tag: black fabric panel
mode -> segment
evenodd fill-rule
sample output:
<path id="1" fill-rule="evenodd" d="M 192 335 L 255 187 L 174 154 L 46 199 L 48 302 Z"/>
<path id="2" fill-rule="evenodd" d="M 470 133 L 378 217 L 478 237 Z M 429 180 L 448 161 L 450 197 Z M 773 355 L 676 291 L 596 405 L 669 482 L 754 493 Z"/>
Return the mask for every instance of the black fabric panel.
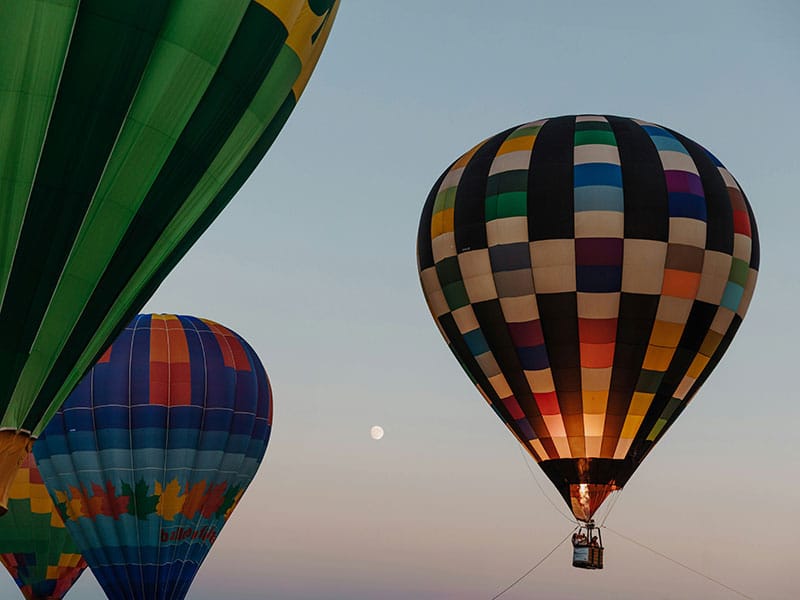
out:
<path id="1" fill-rule="evenodd" d="M 531 157 L 528 180 L 528 229 L 530 241 L 574 238 L 574 208 L 573 179 L 575 116 L 563 116 L 547 120 L 537 134 Z"/>
<path id="2" fill-rule="evenodd" d="M 744 198 L 748 213 L 750 222 L 752 239 L 752 252 L 749 266 L 755 270 L 759 270 L 760 260 L 760 246 L 758 229 L 752 208 L 746 195 L 742 191 L 743 198 Z"/>
<path id="3" fill-rule="evenodd" d="M 146 284 L 140 291 L 123 318 L 92 360 L 94 364 L 155 292 L 161 283 L 225 207 L 262 159 L 283 127 L 297 102 L 291 92 L 284 101 L 274 117 L 250 152 L 212 202 Z M 70 336 L 64 350 L 57 360 L 37 399 L 31 414 L 45 410 L 84 349 L 116 300 L 116 295 L 110 296 L 93 295 Z M 26 422 L 26 429 L 32 427 Z"/>
<path id="4" fill-rule="evenodd" d="M 167 4 L 153 0 L 108 2 L 97 0 L 87 0 L 79 5 L 74 29 L 29 202 L 0 315 L 0 399 L 8 398 L 18 378 L 55 288 L 148 60 L 167 9 Z"/>
<path id="5" fill-rule="evenodd" d="M 612 454 L 617 444 L 643 364 L 656 315 L 660 297 L 659 295 L 639 294 L 623 292 L 620 296 L 616 341 L 605 424 L 602 452 Z"/>
<path id="6" fill-rule="evenodd" d="M 432 240 L 431 233 L 432 217 L 435 200 L 442 182 L 452 167 L 452 163 L 439 177 L 429 193 L 424 205 L 419 226 L 417 240 L 417 252 L 420 272 L 425 269 L 434 266 L 434 261 L 432 249 Z"/>
<path id="7" fill-rule="evenodd" d="M 624 191 L 624 238 L 628 238 L 668 241 L 669 231 L 669 204 L 665 178 L 657 149 L 646 131 L 631 119 L 609 116 L 607 118 L 618 144 Z"/>
<path id="8" fill-rule="evenodd" d="M 544 461 L 538 464 L 556 487 L 569 505 L 570 501 L 569 486 L 572 484 L 589 483 L 601 485 L 608 485 L 613 484 L 620 488 L 626 484 L 638 464 L 628 459 L 588 458 L 580 458 L 576 459 L 554 459 Z"/>
<path id="9" fill-rule="evenodd" d="M 558 401 L 568 437 L 583 436 L 583 413 L 577 306 L 577 294 L 573 292 L 550 294 L 538 294 L 537 299 L 544 340 L 557 393 Z"/>
<path id="10" fill-rule="evenodd" d="M 687 150 L 696 166 L 701 179 L 706 200 L 707 220 L 706 249 L 723 252 L 732 255 L 734 243 L 733 230 L 734 232 L 733 211 L 725 182 L 717 167 L 702 147 L 693 141 L 672 130 L 667 130 L 679 140 Z"/>
<path id="11" fill-rule="evenodd" d="M 538 416 L 539 412 L 531 391 L 523 372 L 515 347 L 509 333 L 499 300 L 489 300 L 483 302 L 473 303 L 472 307 L 481 330 L 493 355 L 519 404 L 523 407 L 527 416 Z M 537 435 L 542 433 L 538 430 Z"/>
<path id="12" fill-rule="evenodd" d="M 470 159 L 464 169 L 456 191 L 454 218 L 455 242 L 458 253 L 487 247 L 485 204 L 488 176 L 491 165 L 499 148 L 505 140 L 516 128 L 516 126 L 498 134 L 487 140 L 475 153 Z"/>

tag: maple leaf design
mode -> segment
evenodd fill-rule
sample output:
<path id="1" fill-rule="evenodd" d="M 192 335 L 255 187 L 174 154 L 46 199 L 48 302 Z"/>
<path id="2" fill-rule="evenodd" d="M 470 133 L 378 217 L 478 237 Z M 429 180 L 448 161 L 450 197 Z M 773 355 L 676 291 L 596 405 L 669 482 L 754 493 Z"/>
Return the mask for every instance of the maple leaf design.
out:
<path id="1" fill-rule="evenodd" d="M 155 494 L 160 497 L 156 509 L 157 514 L 165 520 L 170 521 L 174 520 L 176 514 L 180 513 L 186 500 L 187 494 L 180 495 L 181 486 L 176 477 L 164 487 L 157 480 L 155 483 Z"/>
<path id="2" fill-rule="evenodd" d="M 244 488 L 240 488 L 237 492 L 230 507 L 229 507 L 225 513 L 224 518 L 226 522 L 238 504 L 242 497 L 244 492 Z"/>
<path id="3" fill-rule="evenodd" d="M 65 492 L 60 490 L 55 490 L 55 500 L 54 504 L 59 514 L 63 520 L 67 520 L 67 507 L 68 497 Z"/>
<path id="4" fill-rule="evenodd" d="M 87 513 L 84 509 L 87 503 L 85 497 L 84 491 L 73 486 L 69 486 L 70 497 L 66 503 L 66 515 L 69 520 L 77 520 L 81 517 L 87 517 Z"/>
<path id="5" fill-rule="evenodd" d="M 227 482 L 222 482 L 222 483 L 211 486 L 201 509 L 201 513 L 204 518 L 211 518 L 221 507 L 224 501 L 224 494 L 227 487 Z"/>
<path id="6" fill-rule="evenodd" d="M 205 490 L 207 485 L 206 481 L 200 481 L 191 486 L 186 495 L 186 499 L 182 508 L 181 512 L 183 516 L 189 519 L 193 518 L 196 513 L 200 510 L 204 502 L 204 498 Z"/>
<path id="7" fill-rule="evenodd" d="M 143 478 L 135 483 L 135 488 L 131 488 L 130 483 L 122 482 L 122 495 L 130 498 L 127 511 L 128 514 L 134 515 L 143 520 L 148 516 L 156 512 L 156 506 L 158 503 L 158 495 L 148 495 L 148 486 Z"/>
<path id="8" fill-rule="evenodd" d="M 223 500 L 221 504 L 218 508 L 214 516 L 217 518 L 223 517 L 234 504 L 236 499 L 236 496 L 240 488 L 239 486 L 230 486 L 225 492 Z"/>
<path id="9" fill-rule="evenodd" d="M 130 497 L 129 495 L 118 496 L 114 486 L 110 481 L 106 481 L 105 487 L 92 483 L 93 496 L 89 501 L 92 516 L 99 515 L 110 516 L 117 520 L 124 514 L 128 513 Z"/>

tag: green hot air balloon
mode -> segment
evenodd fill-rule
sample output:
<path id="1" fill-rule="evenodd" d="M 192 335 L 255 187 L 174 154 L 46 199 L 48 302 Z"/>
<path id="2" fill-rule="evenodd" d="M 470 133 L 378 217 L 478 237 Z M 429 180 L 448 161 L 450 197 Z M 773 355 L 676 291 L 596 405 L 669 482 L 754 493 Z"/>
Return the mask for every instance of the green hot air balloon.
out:
<path id="1" fill-rule="evenodd" d="M 79 380 L 238 190 L 269 148 L 297 102 L 320 55 L 338 8 L 339 0 L 83 0 L 0 2 L 0 180 L 0 512 L 5 512 L 6 496 L 15 470 L 34 439 Z"/>

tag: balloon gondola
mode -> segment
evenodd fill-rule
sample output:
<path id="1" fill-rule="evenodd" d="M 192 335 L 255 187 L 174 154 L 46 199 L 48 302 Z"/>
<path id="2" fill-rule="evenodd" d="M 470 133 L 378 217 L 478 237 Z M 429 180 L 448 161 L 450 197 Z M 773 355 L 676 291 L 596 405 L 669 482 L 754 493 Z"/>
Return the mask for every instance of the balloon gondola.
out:
<path id="1" fill-rule="evenodd" d="M 229 0 L 222 2 L 143 0 L 67 0 L 56 2 L 0 2 L 0 75 L 0 303 L 0 513 L 5 511 L 5 496 L 19 464 L 42 429 L 76 384 L 225 206 L 259 163 L 294 109 L 324 47 L 339 5 L 339 0 Z"/>
<path id="2" fill-rule="evenodd" d="M 695 142 L 674 131 L 652 123 L 616 116 L 582 115 L 544 119 L 514 127 L 485 140 L 457 159 L 435 183 L 424 206 L 418 233 L 417 254 L 420 278 L 427 305 L 450 349 L 492 409 L 551 480 L 579 523 L 588 524 L 609 493 L 621 489 L 698 391 L 729 346 L 744 317 L 753 294 L 759 263 L 759 244 L 753 212 L 736 180 L 717 158 Z"/>

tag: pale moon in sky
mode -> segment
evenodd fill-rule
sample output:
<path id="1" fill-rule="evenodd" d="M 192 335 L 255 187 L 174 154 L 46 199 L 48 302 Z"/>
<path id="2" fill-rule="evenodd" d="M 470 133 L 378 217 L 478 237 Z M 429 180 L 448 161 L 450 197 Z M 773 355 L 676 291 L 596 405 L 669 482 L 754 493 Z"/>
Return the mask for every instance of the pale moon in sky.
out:
<path id="1" fill-rule="evenodd" d="M 384 429 L 378 425 L 374 425 L 370 431 L 370 435 L 373 440 L 380 440 L 384 435 Z"/>

